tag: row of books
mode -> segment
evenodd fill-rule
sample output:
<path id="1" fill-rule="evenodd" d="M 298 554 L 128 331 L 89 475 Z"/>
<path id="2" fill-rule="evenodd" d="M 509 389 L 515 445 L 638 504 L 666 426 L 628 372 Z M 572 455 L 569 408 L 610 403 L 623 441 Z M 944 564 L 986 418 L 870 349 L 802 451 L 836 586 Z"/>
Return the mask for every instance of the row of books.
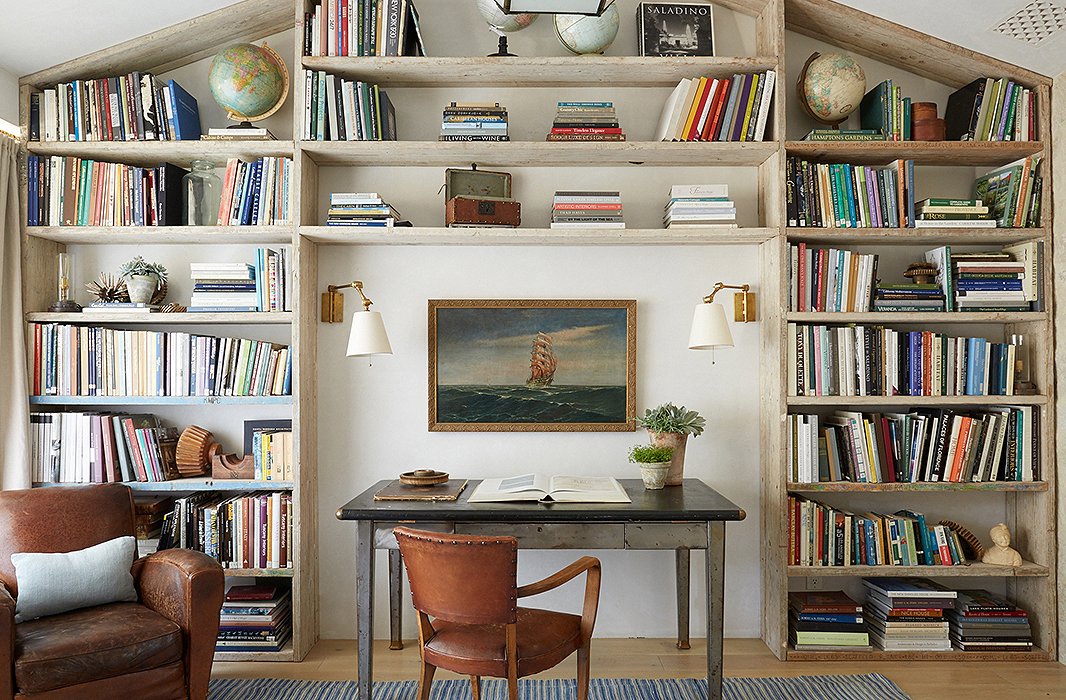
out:
<path id="1" fill-rule="evenodd" d="M 866 413 L 839 411 L 828 416 L 793 414 L 788 415 L 788 450 L 789 480 L 798 483 L 840 482 L 877 483 L 1032 481 L 1040 479 L 1040 415 L 1038 407 L 993 407 L 963 412 L 947 409 L 916 410 L 905 413 Z"/>
<path id="2" fill-rule="evenodd" d="M 181 189 L 183 177 L 187 171 L 169 163 L 151 168 L 98 161 L 69 156 L 41 156 L 29 154 L 27 158 L 27 226 L 170 226 L 184 224 Z"/>
<path id="3" fill-rule="evenodd" d="M 789 323 L 788 328 L 788 391 L 792 396 L 992 396 L 1013 395 L 1017 346 L 1009 343 L 995 343 L 983 338 L 950 336 L 932 331 L 902 331 L 884 327 L 859 325 L 839 326 Z"/>
<path id="4" fill-rule="evenodd" d="M 946 139 L 954 141 L 1033 141 L 1039 139 L 1037 128 L 1037 92 L 1007 78 L 996 79 L 987 77 L 977 79 L 952 93 L 948 98 L 945 114 Z"/>
<path id="5" fill-rule="evenodd" d="M 287 345 L 247 339 L 194 335 L 189 333 L 105 328 L 48 323 L 32 323 L 31 330 L 34 345 L 32 387 L 34 395 L 84 396 L 274 396 L 291 394 L 291 356 Z"/>
<path id="6" fill-rule="evenodd" d="M 625 228 L 620 191 L 557 191 L 553 198 L 551 228 Z"/>
<path id="7" fill-rule="evenodd" d="M 834 507 L 796 495 L 788 495 L 788 509 L 789 565 L 806 566 L 953 566 L 965 563 L 967 559 L 961 540 L 956 531 L 946 524 L 930 524 L 922 513 L 904 510 L 892 514 L 856 513 Z"/>
<path id="8" fill-rule="evenodd" d="M 762 73 L 735 74 L 730 78 L 715 78 L 703 77 L 682 79 L 675 88 L 664 105 L 654 140 L 659 141 L 763 141 L 774 92 L 776 71 L 770 70 Z"/>
<path id="9" fill-rule="evenodd" d="M 850 228 L 863 227 L 893 228 L 915 226 L 914 177 L 914 160 L 897 160 L 885 166 L 878 167 L 862 165 L 815 163 L 789 156 L 786 161 L 786 201 L 788 226 L 799 227 Z"/>
<path id="10" fill-rule="evenodd" d="M 278 481 L 291 481 L 293 477 L 293 454 L 292 450 L 293 442 L 293 433 L 291 429 L 273 429 L 255 430 L 251 436 L 251 449 L 245 452 L 253 456 L 254 476 L 255 480 Z"/>
<path id="11" fill-rule="evenodd" d="M 665 208 L 663 221 L 665 228 L 736 227 L 736 203 L 730 199 L 727 184 L 704 184 L 702 185 L 675 185 L 671 187 L 670 199 Z"/>
<path id="12" fill-rule="evenodd" d="M 1040 156 L 1030 156 L 991 170 L 976 178 L 974 184 L 974 198 L 989 208 L 989 214 L 996 222 L 998 227 L 1034 227 L 1040 225 L 1040 214 L 1043 191 L 1043 178 L 1040 168 L 1042 160 Z"/>
<path id="13" fill-rule="evenodd" d="M 224 568 L 293 568 L 292 494 L 287 491 L 236 493 L 203 492 L 175 499 L 173 511 L 165 518 L 158 548 L 162 550 L 173 548 L 193 549 L 204 553 L 220 562 Z"/>
<path id="14" fill-rule="evenodd" d="M 283 157 L 265 157 L 252 162 L 245 162 L 235 158 L 228 159 L 223 180 L 223 187 L 217 220 L 217 225 L 286 225 L 292 223 L 291 201 L 292 159 Z"/>
<path id="15" fill-rule="evenodd" d="M 393 141 L 397 139 L 395 109 L 386 92 L 377 85 L 359 81 L 350 80 L 322 71 L 304 70 L 305 95 L 303 128 L 301 138 L 305 140 L 360 141 Z"/>
<path id="16" fill-rule="evenodd" d="M 303 37 L 303 54 L 309 56 L 425 56 L 425 51 L 420 31 L 418 14 L 412 0 L 322 0 L 314 5 L 313 12 L 304 12 Z"/>
<path id="17" fill-rule="evenodd" d="M 180 478 L 175 463 L 175 452 L 178 436 L 177 428 L 164 426 L 156 416 L 149 414 L 135 415 L 101 412 L 42 412 L 30 414 L 31 453 L 31 475 L 34 483 L 73 483 L 154 482 Z"/>
<path id="18" fill-rule="evenodd" d="M 626 137 L 620 126 L 613 102 L 593 102 L 568 101 L 557 103 L 557 112 L 550 131 L 546 138 L 547 141 L 626 141 Z"/>
<path id="19" fill-rule="evenodd" d="M 227 590 L 221 609 L 216 651 L 241 652 L 255 651 L 260 652 L 281 651 L 292 634 L 291 617 L 292 612 L 291 589 L 283 584 L 264 584 L 234 585 Z"/>
<path id="20" fill-rule="evenodd" d="M 365 193 L 330 193 L 330 207 L 327 213 L 326 226 L 382 227 L 391 228 L 400 220 L 400 213 L 376 192 Z"/>
<path id="21" fill-rule="evenodd" d="M 860 124 L 863 130 L 872 130 L 883 134 L 886 140 L 895 141 L 912 140 L 912 132 L 911 98 L 902 96 L 901 88 L 890 79 L 882 82 L 867 92 L 862 99 L 859 106 Z"/>
<path id="22" fill-rule="evenodd" d="M 508 112 L 506 107 L 497 102 L 453 102 L 443 109 L 439 141 L 509 141 L 508 126 Z"/>
<path id="23" fill-rule="evenodd" d="M 115 77 L 72 81 L 30 95 L 30 140 L 51 141 L 199 140 L 202 135 L 197 100 L 172 79 L 164 84 L 150 73 L 135 72 Z"/>
<path id="24" fill-rule="evenodd" d="M 1044 247 L 1042 241 L 1029 241 L 1005 246 L 1000 250 L 961 253 L 947 245 L 925 252 L 925 260 L 938 269 L 936 280 L 945 297 L 945 306 L 948 311 L 1042 311 L 1044 307 L 1043 295 L 1044 277 Z"/>
<path id="25" fill-rule="evenodd" d="M 878 255 L 833 248 L 813 248 L 804 243 L 790 245 L 790 310 L 802 312 L 866 312 L 871 310 L 874 288 L 877 275 Z"/>

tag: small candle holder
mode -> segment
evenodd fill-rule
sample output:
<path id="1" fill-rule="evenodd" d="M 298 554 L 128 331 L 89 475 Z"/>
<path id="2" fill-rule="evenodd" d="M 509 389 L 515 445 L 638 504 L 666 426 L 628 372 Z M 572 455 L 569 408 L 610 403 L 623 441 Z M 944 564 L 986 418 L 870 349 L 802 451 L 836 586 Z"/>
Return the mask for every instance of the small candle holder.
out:
<path id="1" fill-rule="evenodd" d="M 72 300 L 72 257 L 70 253 L 62 252 L 57 255 L 57 300 L 49 308 L 49 312 L 62 313 L 78 313 L 82 311 L 82 306 Z"/>
<path id="2" fill-rule="evenodd" d="M 1011 334 L 1010 343 L 1015 346 L 1014 377 L 1014 395 L 1036 395 L 1038 391 L 1031 378 L 1031 373 L 1029 345 L 1023 334 Z"/>

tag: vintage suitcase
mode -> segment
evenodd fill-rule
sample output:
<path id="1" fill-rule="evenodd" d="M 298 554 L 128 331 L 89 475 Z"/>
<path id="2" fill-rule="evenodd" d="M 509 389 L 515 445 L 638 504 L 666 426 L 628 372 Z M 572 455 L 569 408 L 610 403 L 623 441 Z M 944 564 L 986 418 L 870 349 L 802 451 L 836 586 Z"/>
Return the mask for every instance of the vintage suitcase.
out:
<path id="1" fill-rule="evenodd" d="M 510 173 L 478 170 L 476 164 L 469 169 L 447 169 L 445 187 L 446 209 L 446 227 L 518 227 L 521 222 L 521 204 L 511 198 L 511 177 Z"/>

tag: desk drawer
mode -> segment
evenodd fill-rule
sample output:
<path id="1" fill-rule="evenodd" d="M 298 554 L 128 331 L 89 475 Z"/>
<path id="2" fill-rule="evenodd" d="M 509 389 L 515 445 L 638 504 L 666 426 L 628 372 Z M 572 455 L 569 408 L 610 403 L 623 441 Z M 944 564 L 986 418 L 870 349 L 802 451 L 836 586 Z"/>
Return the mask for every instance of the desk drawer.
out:
<path id="1" fill-rule="evenodd" d="M 708 545 L 707 527 L 705 523 L 626 523 L 625 528 L 625 549 L 674 549 L 678 548 L 699 549 L 706 549 Z"/>
<path id="2" fill-rule="evenodd" d="M 460 522 L 455 524 L 455 532 L 465 534 L 484 536 L 510 535 L 518 538 L 520 548 L 540 549 L 623 549 L 625 545 L 624 525 L 617 523 L 557 523 L 546 524 L 526 523 L 484 523 Z"/>

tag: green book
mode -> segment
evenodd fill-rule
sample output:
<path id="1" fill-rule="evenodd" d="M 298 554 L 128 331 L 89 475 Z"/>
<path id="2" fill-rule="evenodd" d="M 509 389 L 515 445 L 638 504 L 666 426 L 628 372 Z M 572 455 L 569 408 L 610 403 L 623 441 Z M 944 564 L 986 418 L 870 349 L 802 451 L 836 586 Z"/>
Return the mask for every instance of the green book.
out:
<path id="1" fill-rule="evenodd" d="M 903 140 L 912 140 L 912 100 L 908 96 L 902 99 L 903 119 Z"/>
<path id="2" fill-rule="evenodd" d="M 860 123 L 863 130 L 875 130 L 887 136 L 890 132 L 889 107 L 891 92 L 891 86 L 889 81 L 883 81 L 866 93 L 860 103 Z"/>
<path id="3" fill-rule="evenodd" d="M 972 207 L 980 206 L 984 203 L 977 199 L 959 199 L 937 198 L 928 198 L 918 202 L 918 206 L 922 207 L 933 206 Z"/>
<path id="4" fill-rule="evenodd" d="M 926 212 L 919 215 L 919 220 L 987 220 L 991 217 L 985 214 L 971 213 L 934 213 Z"/>

